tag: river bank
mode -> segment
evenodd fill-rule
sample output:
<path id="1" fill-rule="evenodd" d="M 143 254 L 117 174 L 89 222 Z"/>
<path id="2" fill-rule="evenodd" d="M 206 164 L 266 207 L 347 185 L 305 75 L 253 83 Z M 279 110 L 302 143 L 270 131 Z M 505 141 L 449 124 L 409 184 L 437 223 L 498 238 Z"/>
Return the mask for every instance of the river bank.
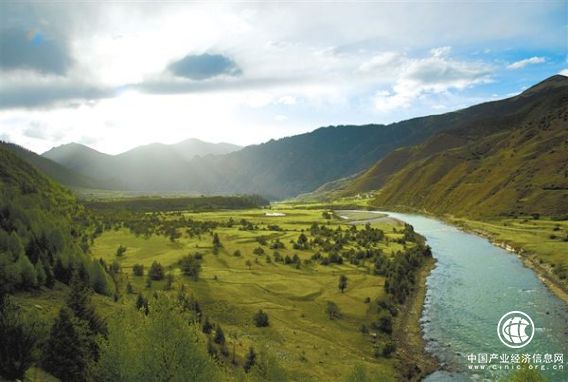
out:
<path id="1" fill-rule="evenodd" d="M 401 306 L 400 311 L 394 321 L 393 337 L 397 345 L 396 357 L 399 361 L 398 372 L 401 380 L 410 381 L 419 381 L 439 368 L 439 363 L 435 357 L 426 351 L 425 342 L 421 326 L 422 316 L 427 289 L 427 278 L 436 265 L 436 259 L 428 258 L 417 273 L 415 288 L 404 305 Z M 363 224 L 369 222 L 379 222 L 403 225 L 405 221 L 391 217 L 387 213 L 383 213 L 342 210 L 335 210 L 341 219 L 348 220 L 349 224 Z"/>
<path id="2" fill-rule="evenodd" d="M 557 278 L 550 266 L 547 266 L 539 261 L 538 255 L 534 254 L 517 244 L 513 245 L 508 241 L 496 240 L 495 235 L 488 231 L 468 225 L 463 219 L 456 219 L 452 217 L 438 217 L 448 223 L 456 226 L 465 232 L 474 234 L 485 238 L 494 245 L 504 249 L 519 257 L 524 266 L 534 271 L 545 286 L 561 300 L 568 305 L 568 287 Z"/>
<path id="3" fill-rule="evenodd" d="M 424 264 L 417 276 L 416 287 L 414 291 L 406 303 L 402 308 L 395 322 L 394 336 L 398 345 L 397 356 L 400 361 L 398 368 L 399 373 L 403 380 L 414 381 L 422 380 L 426 376 L 438 369 L 439 365 L 434 356 L 426 351 L 425 346 L 425 342 L 420 324 L 426 295 L 427 287 L 426 283 L 428 275 L 435 267 L 436 259 L 430 258 Z"/>
<path id="4" fill-rule="evenodd" d="M 541 259 L 539 255 L 527 248 L 531 243 L 519 244 L 508 238 L 497 239 L 497 234 L 488 230 L 478 227 L 474 227 L 473 224 L 484 225 L 490 226 L 490 223 L 484 221 L 476 220 L 471 221 L 465 218 L 458 218 L 450 214 L 439 215 L 423 209 L 418 209 L 401 206 L 395 206 L 388 209 L 396 212 L 417 214 L 438 219 L 448 224 L 451 224 L 464 232 L 480 236 L 486 239 L 494 245 L 504 249 L 518 256 L 524 266 L 532 270 L 546 287 L 557 297 L 568 305 L 568 283 L 562 282 L 553 272 L 553 268 Z M 387 209 L 379 208 L 375 207 L 375 211 L 379 212 Z M 535 237 L 534 241 L 543 239 Z M 565 253 L 568 255 L 568 248 Z"/>

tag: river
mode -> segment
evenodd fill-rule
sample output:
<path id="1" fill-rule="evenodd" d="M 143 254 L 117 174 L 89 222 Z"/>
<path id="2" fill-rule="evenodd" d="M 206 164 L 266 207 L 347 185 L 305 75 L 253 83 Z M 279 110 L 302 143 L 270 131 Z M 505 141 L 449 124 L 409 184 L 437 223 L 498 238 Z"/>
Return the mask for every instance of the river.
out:
<path id="1" fill-rule="evenodd" d="M 497 380 L 511 372 L 503 368 L 519 367 L 517 363 L 511 361 L 517 353 L 521 362 L 527 353 L 531 356 L 529 365 L 538 365 L 542 373 L 552 381 L 568 381 L 568 306 L 549 291 L 532 270 L 525 267 L 517 256 L 492 244 L 486 239 L 463 231 L 433 218 L 410 214 L 382 212 L 413 225 L 416 231 L 427 239 L 437 263 L 427 280 L 427 290 L 421 322 L 427 350 L 439 360 L 443 369 L 428 376 L 424 381 L 462 381 Z M 522 311 L 531 317 L 535 327 L 533 340 L 521 349 L 507 348 L 498 338 L 497 325 L 501 317 L 509 311 Z M 484 353 L 491 359 L 486 364 Z M 472 369 L 486 367 L 482 371 Z M 498 369 L 487 371 L 488 367 Z M 360 211 L 368 215 L 370 211 Z"/>

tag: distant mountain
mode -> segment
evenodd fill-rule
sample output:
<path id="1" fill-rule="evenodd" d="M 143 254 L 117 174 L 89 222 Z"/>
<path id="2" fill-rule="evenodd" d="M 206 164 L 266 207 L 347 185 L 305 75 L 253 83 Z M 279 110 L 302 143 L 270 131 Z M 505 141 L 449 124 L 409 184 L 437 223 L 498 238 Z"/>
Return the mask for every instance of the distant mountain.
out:
<path id="1" fill-rule="evenodd" d="M 170 146 L 185 159 L 188 160 L 192 159 L 196 156 L 217 155 L 222 155 L 234 152 L 243 148 L 237 145 L 222 142 L 220 143 L 211 143 L 202 141 L 194 138 L 191 138 Z"/>
<path id="2" fill-rule="evenodd" d="M 185 178 L 185 167 L 188 161 L 195 157 L 225 154 L 239 150 L 240 146 L 224 143 L 215 144 L 193 139 L 189 139 L 172 145 L 158 143 L 141 146 L 117 155 L 110 155 L 99 152 L 84 145 L 73 143 L 63 145 L 53 148 L 41 155 L 68 168 L 103 182 L 107 188 L 127 190 L 146 191 L 183 191 L 187 188 L 176 186 L 176 180 Z"/>
<path id="3" fill-rule="evenodd" d="M 103 183 L 83 175 L 47 158 L 41 156 L 20 146 L 10 143 L 0 141 L 0 148 L 7 150 L 34 167 L 41 172 L 62 184 L 72 187 L 91 188 L 104 188 Z"/>
<path id="4" fill-rule="evenodd" d="M 335 193 L 343 195 L 378 190 L 374 202 L 375 206 L 423 209 L 429 212 L 473 216 L 515 215 L 537 213 L 556 216 L 568 216 L 568 77 L 557 75 L 544 81 L 515 97 L 472 107 L 459 112 L 461 121 L 453 128 L 434 135 L 424 143 L 394 151 Z"/>
<path id="5" fill-rule="evenodd" d="M 209 155 L 195 156 L 188 160 L 190 150 L 185 148 L 195 146 L 195 140 L 185 141 L 174 147 L 154 144 L 137 148 L 116 156 L 109 156 L 76 144 L 65 145 L 48 151 L 45 156 L 84 174 L 107 182 L 108 186 L 128 190 L 154 192 L 179 191 L 208 194 L 260 194 L 273 199 L 280 199 L 311 191 L 326 182 L 353 174 L 364 169 L 396 148 L 421 142 L 436 132 L 452 126 L 453 116 L 448 115 L 436 119 L 425 117 L 388 125 L 342 126 L 332 126 L 318 129 L 312 132 L 250 146 L 224 155 Z"/>

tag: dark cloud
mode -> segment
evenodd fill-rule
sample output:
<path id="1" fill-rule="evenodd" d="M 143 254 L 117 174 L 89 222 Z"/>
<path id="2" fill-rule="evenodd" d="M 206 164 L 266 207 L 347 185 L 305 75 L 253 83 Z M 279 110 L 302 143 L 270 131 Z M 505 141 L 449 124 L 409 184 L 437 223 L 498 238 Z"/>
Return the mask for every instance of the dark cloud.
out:
<path id="1" fill-rule="evenodd" d="M 188 55 L 178 61 L 171 63 L 168 68 L 174 75 L 195 80 L 204 80 L 222 75 L 237 76 L 241 74 L 241 70 L 231 58 L 218 54 L 210 54 L 206 53 L 199 55 Z"/>
<path id="2" fill-rule="evenodd" d="M 74 83 L 53 83 L 42 85 L 28 85 L 0 86 L 0 109 L 19 108 L 34 108 L 45 107 L 62 102 L 70 102 L 74 100 L 89 101 L 112 97 L 116 94 L 115 90 Z"/>
<path id="3" fill-rule="evenodd" d="M 11 28 L 0 31 L 0 68 L 6 70 L 24 69 L 33 70 L 41 73 L 62 75 L 65 74 L 71 65 L 72 61 L 69 55 L 66 42 L 44 34 L 40 31 Z"/>

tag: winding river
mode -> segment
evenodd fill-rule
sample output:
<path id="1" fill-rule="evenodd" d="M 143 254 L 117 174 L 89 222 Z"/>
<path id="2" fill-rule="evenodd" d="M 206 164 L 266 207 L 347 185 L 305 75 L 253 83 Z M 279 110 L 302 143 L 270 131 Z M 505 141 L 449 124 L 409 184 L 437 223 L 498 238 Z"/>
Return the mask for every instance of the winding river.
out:
<path id="1" fill-rule="evenodd" d="M 517 367 L 517 363 L 501 361 L 494 356 L 490 363 L 483 362 L 483 354 L 514 357 L 517 353 L 522 361 L 524 353 L 532 356 L 530 364 L 539 366 L 539 370 L 552 381 L 568 381 L 568 306 L 549 291 L 532 270 L 525 267 L 517 256 L 491 244 L 487 239 L 467 233 L 435 219 L 418 215 L 385 212 L 390 216 L 413 225 L 416 231 L 426 237 L 437 263 L 427 280 L 427 290 L 421 322 L 427 350 L 439 360 L 443 369 L 428 376 L 424 381 L 461 381 L 496 380 L 511 372 L 502 369 L 506 367 Z M 520 349 L 511 349 L 502 344 L 497 335 L 497 324 L 502 316 L 509 311 L 522 311 L 531 317 L 536 328 L 531 343 Z M 558 359 L 554 354 L 563 354 L 563 360 Z M 487 370 L 487 365 L 493 368 L 498 370 Z M 370 211 L 363 211 L 368 217 Z M 477 356 L 473 361 L 471 354 Z"/>

